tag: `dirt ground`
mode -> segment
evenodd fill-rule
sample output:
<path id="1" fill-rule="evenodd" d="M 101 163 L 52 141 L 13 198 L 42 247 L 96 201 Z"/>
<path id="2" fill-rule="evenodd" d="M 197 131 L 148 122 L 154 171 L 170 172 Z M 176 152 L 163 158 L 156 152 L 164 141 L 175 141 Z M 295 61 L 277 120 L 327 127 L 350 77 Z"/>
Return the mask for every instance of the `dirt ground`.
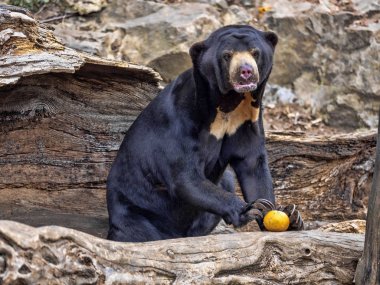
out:
<path id="1" fill-rule="evenodd" d="M 319 114 L 312 115 L 311 109 L 309 107 L 301 106 L 297 104 L 286 104 L 284 105 L 278 105 L 274 107 L 266 107 L 264 111 L 264 122 L 265 130 L 268 131 L 272 130 L 277 131 L 289 131 L 306 132 L 315 135 L 320 135 L 333 134 L 345 132 L 345 130 L 337 128 L 331 127 L 325 124 L 321 115 Z"/>

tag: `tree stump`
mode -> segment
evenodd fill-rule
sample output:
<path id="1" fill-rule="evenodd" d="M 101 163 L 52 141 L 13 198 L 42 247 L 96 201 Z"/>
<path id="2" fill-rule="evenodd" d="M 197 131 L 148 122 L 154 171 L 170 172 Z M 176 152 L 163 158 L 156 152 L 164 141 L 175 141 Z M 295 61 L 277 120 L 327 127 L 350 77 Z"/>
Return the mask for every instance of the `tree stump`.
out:
<path id="1" fill-rule="evenodd" d="M 53 226 L 34 228 L 13 222 L 0 221 L 0 283 L 5 284 L 103 284 L 263 284 L 267 285 L 290 284 L 326 285 L 331 284 L 352 284 L 354 274 L 357 262 L 362 253 L 364 236 L 359 234 L 326 233 L 318 231 L 272 233 L 266 232 L 243 233 L 179 239 L 142 243 L 123 243 L 106 241 L 74 230 Z"/>

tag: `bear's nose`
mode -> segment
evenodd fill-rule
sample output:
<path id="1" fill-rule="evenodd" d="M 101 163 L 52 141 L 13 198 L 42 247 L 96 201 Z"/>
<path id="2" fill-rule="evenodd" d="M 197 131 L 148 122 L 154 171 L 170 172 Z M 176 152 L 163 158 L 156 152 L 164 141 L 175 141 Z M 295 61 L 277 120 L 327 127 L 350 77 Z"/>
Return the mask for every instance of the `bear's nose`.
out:
<path id="1" fill-rule="evenodd" d="M 249 65 L 248 64 L 244 64 L 240 69 L 240 74 L 241 78 L 245 79 L 243 80 L 248 80 L 252 75 L 253 68 Z"/>

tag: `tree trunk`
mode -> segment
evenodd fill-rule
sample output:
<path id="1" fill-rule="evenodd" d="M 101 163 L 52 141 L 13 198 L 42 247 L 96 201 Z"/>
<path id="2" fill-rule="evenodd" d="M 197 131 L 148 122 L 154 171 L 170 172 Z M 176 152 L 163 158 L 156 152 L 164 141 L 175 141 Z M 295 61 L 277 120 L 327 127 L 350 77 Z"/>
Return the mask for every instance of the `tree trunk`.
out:
<path id="1" fill-rule="evenodd" d="M 34 228 L 13 222 L 0 221 L 0 281 L 3 285 L 14 284 L 68 284 L 264 284 L 268 285 L 287 284 L 327 284 L 352 284 L 353 277 L 358 259 L 362 253 L 364 236 L 359 234 L 343 234 L 314 231 L 274 233 L 264 232 L 230 234 L 142 243 L 122 243 L 106 241 L 80 232 L 59 227 Z"/>
<path id="2" fill-rule="evenodd" d="M 379 113 L 378 142 L 376 152 L 376 158 L 374 176 L 372 187 L 369 199 L 368 210 L 368 214 L 367 218 L 364 251 L 363 255 L 360 260 L 356 271 L 355 280 L 355 284 L 360 285 L 364 284 L 371 285 L 380 284 L 380 142 L 380 111 Z"/>
<path id="3" fill-rule="evenodd" d="M 10 219 L 36 226 L 54 224 L 78 229 L 103 237 L 108 227 L 105 194 L 105 184 L 108 171 L 126 131 L 137 116 L 158 92 L 158 74 L 143 66 L 105 60 L 66 48 L 54 36 L 48 26 L 40 25 L 23 9 L 0 6 L 0 121 L 0 214 L 0 219 Z M 364 219 L 373 169 L 376 137 L 374 132 L 342 135 L 313 137 L 308 134 L 269 132 L 267 136 L 267 145 L 278 204 L 297 204 L 305 221 L 337 221 L 350 218 Z"/>

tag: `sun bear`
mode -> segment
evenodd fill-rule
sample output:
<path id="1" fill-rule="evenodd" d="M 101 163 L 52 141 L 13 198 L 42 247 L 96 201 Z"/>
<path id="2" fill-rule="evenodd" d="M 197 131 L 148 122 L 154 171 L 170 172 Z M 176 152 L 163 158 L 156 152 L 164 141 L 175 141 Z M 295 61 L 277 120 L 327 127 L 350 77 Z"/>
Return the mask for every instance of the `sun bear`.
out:
<path id="1" fill-rule="evenodd" d="M 126 134 L 110 171 L 107 182 L 107 204 L 109 215 L 109 228 L 108 239 L 119 241 L 139 242 L 183 237 L 208 235 L 222 219 L 238 228 L 254 218 L 261 223 L 263 218 L 256 212 L 249 216 L 248 205 L 259 198 L 263 198 L 275 203 L 275 199 L 265 146 L 265 139 L 263 126 L 262 99 L 265 87 L 271 71 L 274 52 L 278 38 L 273 32 L 264 32 L 247 25 L 235 25 L 221 28 L 212 33 L 205 41 L 194 44 L 190 49 L 193 68 L 184 72 L 156 96 L 137 118 Z M 244 197 L 244 201 L 235 194 L 234 176 L 226 169 L 230 165 L 236 175 Z"/>

